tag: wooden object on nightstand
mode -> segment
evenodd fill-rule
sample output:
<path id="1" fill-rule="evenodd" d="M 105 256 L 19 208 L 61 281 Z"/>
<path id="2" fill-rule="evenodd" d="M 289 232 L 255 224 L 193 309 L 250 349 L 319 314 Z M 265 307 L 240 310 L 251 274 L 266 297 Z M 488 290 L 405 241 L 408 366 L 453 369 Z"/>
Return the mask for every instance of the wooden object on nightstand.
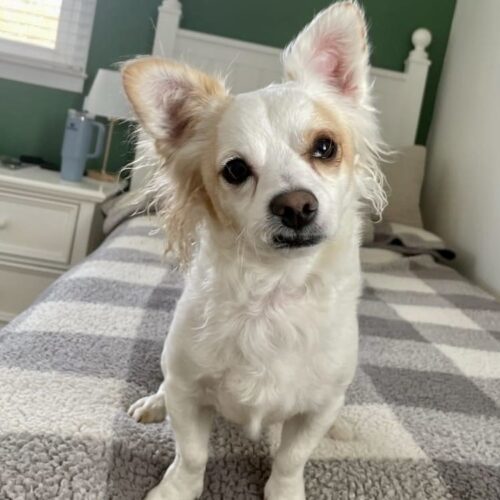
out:
<path id="1" fill-rule="evenodd" d="M 102 215 L 100 209 L 102 203 L 123 189 L 124 184 L 118 183 L 100 182 L 85 178 L 79 183 L 64 182 L 57 172 L 45 170 L 38 167 L 30 167 L 16 171 L 0 168 L 0 324 L 7 322 L 31 304 L 38 295 L 61 274 L 80 261 L 102 241 Z"/>

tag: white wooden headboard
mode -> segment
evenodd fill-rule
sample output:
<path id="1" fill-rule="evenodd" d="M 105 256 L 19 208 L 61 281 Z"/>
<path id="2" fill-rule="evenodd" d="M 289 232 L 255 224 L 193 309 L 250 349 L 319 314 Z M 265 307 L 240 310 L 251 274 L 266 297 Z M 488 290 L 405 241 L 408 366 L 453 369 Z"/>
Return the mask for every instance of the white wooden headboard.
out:
<path id="1" fill-rule="evenodd" d="M 154 55 L 179 59 L 209 72 L 218 72 L 224 75 L 228 74 L 228 83 L 234 93 L 239 93 L 257 89 L 282 79 L 281 58 L 282 51 L 277 48 L 181 29 L 179 23 L 182 12 L 180 0 L 163 0 L 159 13 L 153 50 Z M 380 113 L 380 120 L 383 138 L 391 148 L 412 145 L 415 140 L 430 62 L 426 49 L 431 41 L 431 34 L 427 29 L 421 28 L 412 33 L 413 48 L 405 62 L 405 71 L 401 72 L 375 68 L 371 71 L 374 81 L 375 104 Z M 134 174 L 132 188 L 140 182 L 140 170 Z"/>

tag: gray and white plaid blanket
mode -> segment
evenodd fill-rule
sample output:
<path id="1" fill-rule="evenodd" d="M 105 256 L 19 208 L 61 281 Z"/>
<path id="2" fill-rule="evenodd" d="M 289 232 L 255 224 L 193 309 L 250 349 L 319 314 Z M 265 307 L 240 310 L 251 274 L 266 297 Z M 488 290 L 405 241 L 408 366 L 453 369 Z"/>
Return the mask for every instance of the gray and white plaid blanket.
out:
<path id="1" fill-rule="evenodd" d="M 137 398 L 155 390 L 161 379 L 159 360 L 162 346 L 183 279 L 162 260 L 162 236 L 149 235 L 151 224 L 141 216 L 119 226 L 95 253 L 56 282 L 34 305 L 0 332 L 0 499 L 140 499 L 160 478 L 174 454 L 174 440 L 168 424 L 140 425 L 126 415 L 127 406 Z M 325 437 L 305 471 L 309 499 L 500 499 L 500 304 L 448 268 L 434 263 L 431 257 L 423 255 L 365 269 L 366 289 L 360 305 L 360 365 L 342 416 L 354 435 L 345 441 Z M 271 465 L 272 434 L 256 443 L 248 441 L 237 429 L 219 418 L 212 436 L 204 499 L 260 499 Z"/>

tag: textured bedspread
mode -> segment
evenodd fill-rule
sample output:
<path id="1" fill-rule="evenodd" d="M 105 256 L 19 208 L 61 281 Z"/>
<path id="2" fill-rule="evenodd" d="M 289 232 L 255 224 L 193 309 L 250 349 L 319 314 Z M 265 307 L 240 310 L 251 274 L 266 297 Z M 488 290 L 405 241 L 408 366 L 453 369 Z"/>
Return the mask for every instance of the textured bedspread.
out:
<path id="1" fill-rule="evenodd" d="M 57 281 L 35 304 L 0 333 L 0 499 L 139 499 L 158 481 L 173 457 L 174 444 L 169 424 L 140 425 L 126 415 L 127 406 L 137 398 L 154 391 L 161 380 L 159 361 L 162 345 L 181 286 L 181 277 L 161 261 L 162 239 L 152 235 L 146 218 L 137 218 L 120 226 L 90 258 Z M 366 289 L 360 305 L 360 365 L 342 416 L 353 431 L 353 439 L 346 441 L 323 440 L 306 469 L 308 499 L 499 499 L 500 491 L 500 305 L 450 269 L 433 263 L 429 256 L 421 256 L 366 270 Z M 204 499 L 260 499 L 270 468 L 270 438 L 252 444 L 234 427 L 219 419 L 213 432 Z"/>

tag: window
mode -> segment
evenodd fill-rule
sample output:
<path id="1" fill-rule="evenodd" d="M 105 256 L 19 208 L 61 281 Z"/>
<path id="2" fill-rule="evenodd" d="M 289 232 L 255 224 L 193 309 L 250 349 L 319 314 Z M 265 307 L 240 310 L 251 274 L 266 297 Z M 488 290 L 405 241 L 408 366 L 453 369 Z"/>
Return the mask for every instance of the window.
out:
<path id="1" fill-rule="evenodd" d="M 72 91 L 81 92 L 86 75 L 85 71 L 95 10 L 96 0 L 0 0 L 0 77 Z"/>

